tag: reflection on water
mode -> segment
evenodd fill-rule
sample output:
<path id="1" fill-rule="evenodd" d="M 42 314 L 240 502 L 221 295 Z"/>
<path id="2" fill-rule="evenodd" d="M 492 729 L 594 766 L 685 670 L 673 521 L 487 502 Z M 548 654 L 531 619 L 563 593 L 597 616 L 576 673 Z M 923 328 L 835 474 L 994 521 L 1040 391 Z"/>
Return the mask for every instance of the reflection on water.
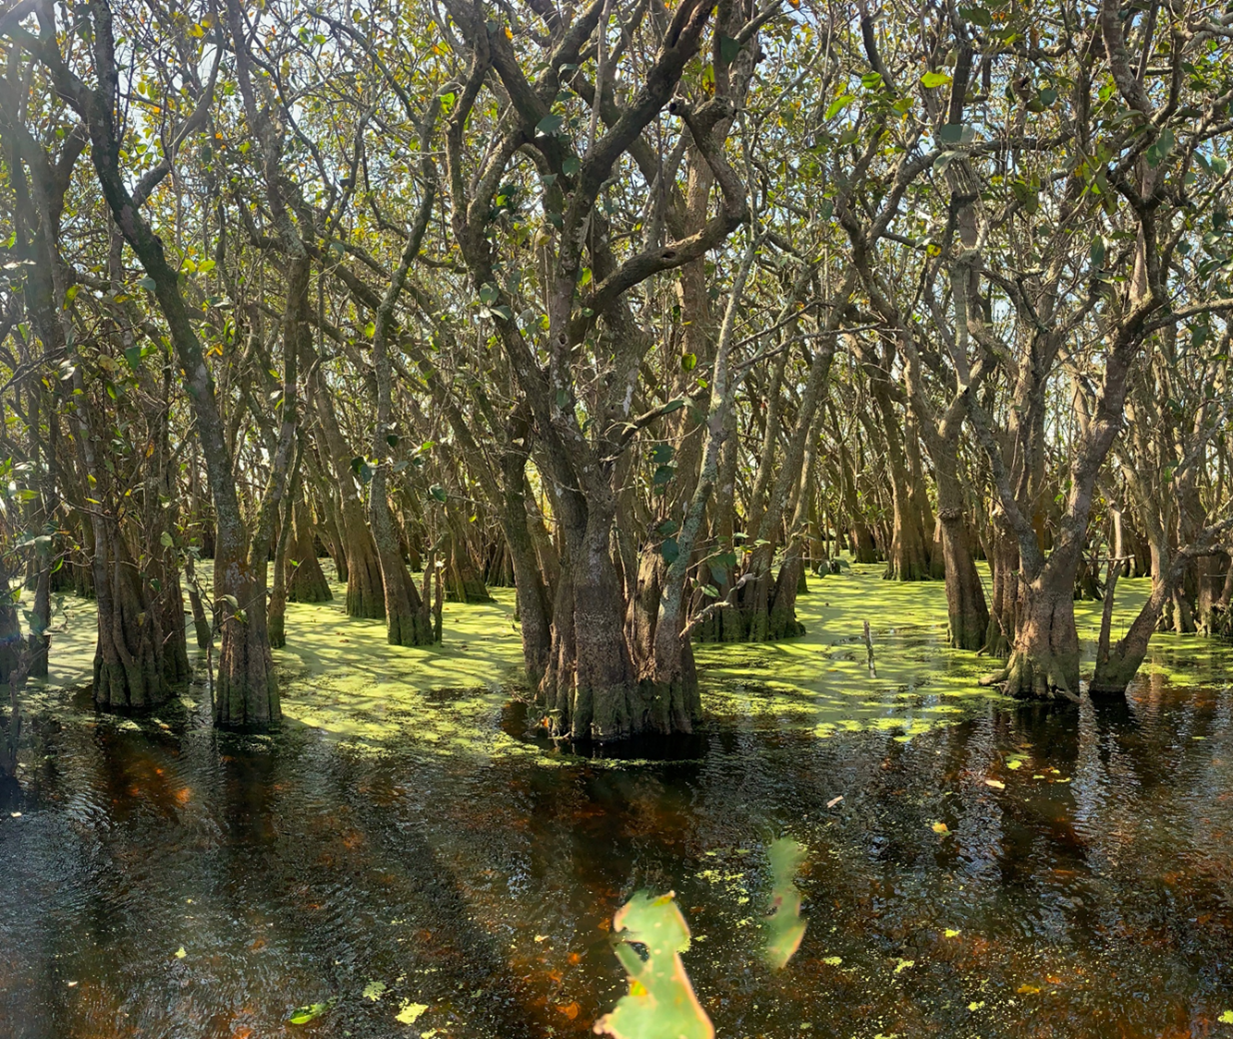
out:
<path id="1" fill-rule="evenodd" d="M 518 1037 L 583 1034 L 623 991 L 608 930 L 613 912 L 635 889 L 674 890 L 697 940 L 685 960 L 719 1036 L 1203 1036 L 1233 1029 L 1216 1021 L 1233 1000 L 1233 702 L 1226 684 L 1188 686 L 1156 674 L 1124 705 L 1061 710 L 992 704 L 963 721 L 901 741 L 891 729 L 823 738 L 725 720 L 684 745 L 637 748 L 637 760 L 430 754 L 412 740 L 346 744 L 299 725 L 268 741 L 215 735 L 200 707 L 134 724 L 45 703 L 30 716 L 32 758 L 20 786 L 0 787 L 0 1034 L 13 1039 L 326 1036 Z M 776 975 L 761 965 L 757 925 L 769 892 L 768 842 L 787 833 L 806 847 L 800 883 L 810 924 L 797 957 Z M 298 1029 L 285 1023 L 295 1006 L 336 999 L 322 1019 Z M 524 719 L 492 692 L 492 718 L 521 737 Z M 411 1026 L 394 1019 L 412 1003 L 429 1007 Z"/>

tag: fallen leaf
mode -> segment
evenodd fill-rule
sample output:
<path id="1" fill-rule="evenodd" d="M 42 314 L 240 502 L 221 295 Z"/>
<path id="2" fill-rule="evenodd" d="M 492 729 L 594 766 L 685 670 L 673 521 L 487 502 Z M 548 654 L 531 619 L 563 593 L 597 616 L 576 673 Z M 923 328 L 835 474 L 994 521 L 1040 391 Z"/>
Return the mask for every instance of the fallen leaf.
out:
<path id="1" fill-rule="evenodd" d="M 1220 1014 L 1218 1021 L 1224 1024 L 1233 1024 L 1233 1010 L 1226 1010 Z"/>
<path id="2" fill-rule="evenodd" d="M 932 824 L 931 828 L 934 833 L 943 834 L 949 833 L 949 827 L 944 822 L 936 821 Z"/>
<path id="3" fill-rule="evenodd" d="M 843 794 L 834 798 L 827 802 L 826 806 L 828 809 L 833 807 L 842 801 L 843 801 Z"/>
<path id="4" fill-rule="evenodd" d="M 534 935 L 534 941 L 538 943 L 542 942 L 548 939 L 549 935 Z"/>
<path id="5" fill-rule="evenodd" d="M 396 1016 L 396 1020 L 404 1024 L 411 1025 L 429 1009 L 428 1005 L 407 1001 L 403 1001 L 400 1007 L 400 1011 Z"/>
<path id="6" fill-rule="evenodd" d="M 1017 770 L 1022 767 L 1023 761 L 1016 759 L 1015 760 L 1011 760 L 1006 763 L 1006 767 L 1011 770 Z"/>
<path id="7" fill-rule="evenodd" d="M 915 966 L 915 961 L 911 960 L 897 959 L 897 965 L 893 973 L 897 974 L 904 970 Z"/>
<path id="8" fill-rule="evenodd" d="M 184 959 L 187 955 L 186 949 L 182 946 L 176 950 L 174 955 L 178 959 Z"/>
<path id="9" fill-rule="evenodd" d="M 991 779 L 984 779 L 984 784 L 994 789 L 1001 790 L 1005 790 L 1005 784 L 999 780 Z"/>
<path id="10" fill-rule="evenodd" d="M 375 1002 L 380 1000 L 384 994 L 387 987 L 384 982 L 377 980 L 370 980 L 365 987 L 362 994 L 363 997 Z"/>
<path id="11" fill-rule="evenodd" d="M 1025 983 L 1019 986 L 1016 991 L 1019 994 L 1038 994 L 1041 990 L 1039 987 L 1031 985 Z"/>
<path id="12" fill-rule="evenodd" d="M 831 956 L 829 957 L 825 957 L 822 962 L 827 965 L 832 966 L 838 966 L 842 964 L 843 960 L 841 956 Z"/>
<path id="13" fill-rule="evenodd" d="M 11 812 L 10 814 L 12 818 L 22 818 L 22 812 Z"/>
<path id="14" fill-rule="evenodd" d="M 949 928 L 944 931 L 944 937 L 948 938 L 952 938 L 959 937 L 962 931 L 955 929 L 949 929 Z"/>

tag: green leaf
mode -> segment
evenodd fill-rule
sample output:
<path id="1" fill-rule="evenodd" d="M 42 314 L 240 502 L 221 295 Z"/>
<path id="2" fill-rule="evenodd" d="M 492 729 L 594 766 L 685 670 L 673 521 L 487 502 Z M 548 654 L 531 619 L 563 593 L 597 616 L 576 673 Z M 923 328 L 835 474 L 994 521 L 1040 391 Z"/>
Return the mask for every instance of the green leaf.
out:
<path id="1" fill-rule="evenodd" d="M 620 999 L 612 1011 L 595 1023 L 594 1032 L 618 1039 L 649 1039 L 663 1037 L 675 1039 L 713 1039 L 714 1029 L 694 992 L 680 955 L 690 947 L 690 931 L 671 894 L 655 897 L 641 891 L 614 915 L 613 934 L 623 939 L 614 951 L 630 978 L 630 992 Z M 631 944 L 636 942 L 646 951 L 645 959 Z"/>
<path id="2" fill-rule="evenodd" d="M 736 39 L 720 33 L 720 54 L 721 62 L 726 65 L 730 64 L 734 61 L 740 52 L 741 46 L 740 42 Z"/>
<path id="3" fill-rule="evenodd" d="M 781 969 L 797 951 L 806 929 L 806 923 L 800 918 L 801 894 L 793 880 L 803 858 L 803 848 L 795 841 L 786 837 L 775 840 L 768 849 L 772 875 L 771 915 L 763 922 L 762 929 L 765 944 L 763 956 L 766 963 L 773 970 Z"/>
<path id="4" fill-rule="evenodd" d="M 679 526 L 676 521 L 669 519 L 665 519 L 653 529 L 662 537 L 668 537 L 675 534 L 679 528 Z"/>
<path id="5" fill-rule="evenodd" d="M 673 538 L 665 538 L 661 544 L 660 549 L 664 561 L 670 565 L 678 559 L 680 552 L 678 542 Z"/>
<path id="6" fill-rule="evenodd" d="M 654 486 L 661 486 L 669 482 L 675 474 L 675 470 L 672 466 L 661 464 L 655 470 L 652 481 Z"/>
<path id="7" fill-rule="evenodd" d="M 691 352 L 682 354 L 681 359 L 681 366 L 684 371 L 688 372 L 694 370 L 697 365 L 697 355 Z"/>
<path id="8" fill-rule="evenodd" d="M 138 286 L 153 292 L 156 288 L 156 284 L 152 278 L 148 276 L 145 276 L 138 281 Z"/>
<path id="9" fill-rule="evenodd" d="M 174 547 L 174 541 L 172 536 L 168 531 L 163 531 L 160 536 L 160 544 L 165 548 L 170 548 Z"/>
<path id="10" fill-rule="evenodd" d="M 959 7 L 958 10 L 961 17 L 976 25 L 987 28 L 992 25 L 992 17 L 989 11 L 981 7 Z"/>
<path id="11" fill-rule="evenodd" d="M 447 500 L 447 493 L 441 485 L 432 485 L 429 490 L 430 495 L 436 500 L 443 503 Z"/>
<path id="12" fill-rule="evenodd" d="M 953 79 L 948 75 L 939 71 L 931 71 L 926 73 L 922 76 L 920 81 L 923 86 L 929 89 L 933 89 L 950 83 Z"/>
<path id="13" fill-rule="evenodd" d="M 399 442 L 399 437 L 396 435 L 391 433 L 386 435 L 386 441 L 389 447 L 396 447 Z"/>
<path id="14" fill-rule="evenodd" d="M 578 158 L 572 155 L 566 157 L 562 163 L 562 172 L 566 175 L 571 177 L 578 173 L 580 166 L 580 162 Z"/>
<path id="15" fill-rule="evenodd" d="M 850 94 L 844 94 L 831 102 L 826 111 L 824 117 L 824 121 L 829 121 L 837 115 L 855 99 L 854 95 Z"/>
<path id="16" fill-rule="evenodd" d="M 124 349 L 124 357 L 131 370 L 136 371 L 140 364 L 143 354 L 141 346 L 131 346 Z"/>
<path id="17" fill-rule="evenodd" d="M 494 284 L 490 283 L 486 283 L 479 288 L 479 299 L 482 304 L 489 306 L 495 303 L 499 296 L 499 288 Z"/>
<path id="18" fill-rule="evenodd" d="M 488 308 L 487 312 L 489 316 L 508 321 L 513 319 L 513 313 L 511 308 L 507 304 Z"/>
<path id="19" fill-rule="evenodd" d="M 536 129 L 537 134 L 547 136 L 553 136 L 558 134 L 564 122 L 564 116 L 551 113 L 546 116 L 537 124 Z"/>
<path id="20" fill-rule="evenodd" d="M 68 309 L 77 295 L 79 290 L 79 285 L 73 284 L 68 287 L 65 291 L 63 309 Z"/>
<path id="21" fill-rule="evenodd" d="M 1167 127 L 1161 130 L 1157 140 L 1144 153 L 1149 166 L 1155 168 L 1165 161 L 1176 143 L 1172 130 Z"/>
<path id="22" fill-rule="evenodd" d="M 674 455 L 674 450 L 671 445 L 664 443 L 660 443 L 653 446 L 650 452 L 650 457 L 652 461 L 660 465 L 666 465 L 671 462 Z"/>
<path id="23" fill-rule="evenodd" d="M 974 139 L 975 133 L 974 128 L 969 124 L 946 124 L 938 128 L 936 135 L 937 142 L 941 145 L 950 146 L 962 143 L 969 143 Z"/>
<path id="24" fill-rule="evenodd" d="M 872 71 L 861 76 L 862 86 L 869 91 L 875 91 L 880 89 L 883 84 L 883 78 L 881 74 L 875 71 Z"/>
<path id="25" fill-rule="evenodd" d="M 334 1001 L 330 1001 L 302 1006 L 295 1010 L 288 1019 L 289 1024 L 298 1025 L 307 1024 L 317 1019 L 329 1010 Z"/>
<path id="26" fill-rule="evenodd" d="M 1104 266 L 1106 255 L 1106 245 L 1103 236 L 1097 235 L 1093 241 L 1090 250 L 1090 257 L 1093 267 L 1100 268 Z"/>

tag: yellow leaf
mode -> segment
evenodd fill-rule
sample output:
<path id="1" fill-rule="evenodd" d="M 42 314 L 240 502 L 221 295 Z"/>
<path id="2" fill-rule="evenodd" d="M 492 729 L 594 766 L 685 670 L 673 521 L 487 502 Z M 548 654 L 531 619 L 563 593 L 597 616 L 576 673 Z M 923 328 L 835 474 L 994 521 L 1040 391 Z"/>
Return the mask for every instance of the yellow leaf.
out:
<path id="1" fill-rule="evenodd" d="M 984 779 L 984 784 L 994 789 L 1001 790 L 1005 790 L 1005 784 L 999 780 L 991 779 Z"/>
<path id="2" fill-rule="evenodd" d="M 949 828 L 944 822 L 936 821 L 932 825 L 933 832 L 940 834 L 944 834 L 949 833 Z"/>
<path id="3" fill-rule="evenodd" d="M 426 1005 L 407 1001 L 403 1001 L 400 1007 L 400 1011 L 396 1016 L 396 1020 L 404 1024 L 411 1025 L 430 1008 Z"/>
<path id="4" fill-rule="evenodd" d="M 507 25 L 504 30 L 504 34 L 508 40 L 513 40 L 513 35 L 511 30 Z"/>
<path id="5" fill-rule="evenodd" d="M 184 959 L 187 955 L 185 948 L 181 945 L 174 954 L 177 959 Z"/>

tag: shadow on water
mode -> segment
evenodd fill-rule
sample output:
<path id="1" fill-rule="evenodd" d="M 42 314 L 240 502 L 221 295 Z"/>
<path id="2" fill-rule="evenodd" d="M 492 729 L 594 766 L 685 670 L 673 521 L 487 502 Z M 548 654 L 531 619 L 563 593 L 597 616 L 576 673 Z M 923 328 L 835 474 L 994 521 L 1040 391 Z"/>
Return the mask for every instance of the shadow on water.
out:
<path id="1" fill-rule="evenodd" d="M 562 745 L 533 727 L 524 708 L 490 691 L 489 724 L 513 744 L 501 752 L 450 750 L 417 739 L 417 718 L 398 718 L 402 734 L 380 742 L 340 739 L 292 721 L 274 738 L 215 735 L 199 702 L 143 719 L 99 718 L 76 702 L 45 699 L 33 710 L 20 786 L 0 780 L 0 1036 L 18 1038 L 258 1039 L 294 1035 L 460 1039 L 584 1034 L 624 990 L 609 931 L 612 914 L 636 889 L 673 890 L 696 938 L 685 962 L 721 1036 L 1143 1037 L 1216 1035 L 1233 991 L 1233 705 L 1226 685 L 1182 684 L 1154 674 L 1124 703 L 1085 703 L 1079 710 L 990 703 L 953 724 L 910 736 L 893 726 L 818 739 L 789 725 L 717 720 L 691 737 L 612 748 Z M 768 892 L 767 843 L 786 833 L 804 843 L 807 931 L 796 959 L 774 976 L 759 964 L 757 930 Z M 286 1023 L 295 1006 L 331 1001 L 328 1011 L 302 1030 Z M 422 710 L 448 712 L 452 698 L 443 694 Z"/>

